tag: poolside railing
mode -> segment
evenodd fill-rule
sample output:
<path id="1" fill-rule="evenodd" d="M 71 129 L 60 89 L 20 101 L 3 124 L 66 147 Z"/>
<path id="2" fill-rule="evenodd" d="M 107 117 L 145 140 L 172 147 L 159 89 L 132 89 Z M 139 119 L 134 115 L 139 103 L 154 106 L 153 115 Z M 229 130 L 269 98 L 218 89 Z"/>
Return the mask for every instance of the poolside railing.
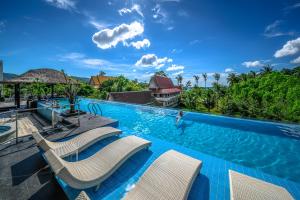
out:
<path id="1" fill-rule="evenodd" d="M 43 126 L 42 132 L 51 132 L 59 130 L 65 127 L 67 128 L 75 125 L 73 124 L 57 126 L 58 123 L 63 121 L 63 118 L 57 110 L 57 107 L 54 107 L 52 103 L 51 105 L 44 106 L 35 108 L 21 109 L 17 109 L 4 112 L 0 112 L 0 145 L 14 142 L 18 143 L 21 137 L 22 138 L 30 135 L 34 132 L 28 132 L 24 135 L 24 130 L 20 130 L 20 124 L 25 125 L 29 130 L 31 129 L 27 127 L 31 124 L 25 124 L 28 121 L 22 122 L 24 112 L 25 113 L 38 113 L 38 117 L 33 117 L 35 121 L 36 121 Z M 80 126 L 80 109 L 79 104 L 74 104 L 74 106 L 77 106 L 77 116 L 78 120 L 77 122 L 77 126 Z M 39 113 L 43 111 L 49 111 L 51 116 L 49 118 L 45 118 L 45 116 L 41 116 Z M 43 122 L 45 123 L 47 121 L 47 126 L 45 129 Z M 33 124 L 32 124 L 30 125 L 35 126 Z"/>

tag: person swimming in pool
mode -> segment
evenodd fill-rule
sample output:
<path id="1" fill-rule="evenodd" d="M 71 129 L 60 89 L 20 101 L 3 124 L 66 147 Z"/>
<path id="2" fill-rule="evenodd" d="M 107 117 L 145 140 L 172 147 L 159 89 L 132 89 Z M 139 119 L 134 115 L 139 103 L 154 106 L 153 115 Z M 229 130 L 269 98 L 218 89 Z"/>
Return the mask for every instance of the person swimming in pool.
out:
<path id="1" fill-rule="evenodd" d="M 179 111 L 176 117 L 176 125 L 178 125 L 180 121 L 183 116 L 183 111 Z"/>

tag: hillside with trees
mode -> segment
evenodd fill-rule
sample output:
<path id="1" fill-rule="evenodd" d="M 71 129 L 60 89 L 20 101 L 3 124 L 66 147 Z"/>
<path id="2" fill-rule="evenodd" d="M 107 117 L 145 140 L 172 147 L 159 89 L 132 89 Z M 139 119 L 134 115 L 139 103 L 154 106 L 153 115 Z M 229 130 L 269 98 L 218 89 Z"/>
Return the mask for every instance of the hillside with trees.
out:
<path id="1" fill-rule="evenodd" d="M 185 90 L 181 95 L 180 102 L 181 108 L 194 111 L 218 113 L 228 115 L 254 118 L 275 120 L 296 122 L 300 122 L 300 66 L 293 69 L 284 69 L 280 71 L 273 71 L 271 66 L 266 66 L 258 73 L 252 71 L 246 74 L 239 74 L 232 73 L 227 76 L 228 86 L 226 86 L 219 84 L 219 75 L 215 74 L 214 76 L 215 80 L 211 88 L 201 88 L 196 85 L 191 90 Z M 198 83 L 199 78 L 195 76 L 195 82 Z M 203 79 L 206 83 L 207 78 Z M 205 73 L 202 77 L 206 77 Z"/>

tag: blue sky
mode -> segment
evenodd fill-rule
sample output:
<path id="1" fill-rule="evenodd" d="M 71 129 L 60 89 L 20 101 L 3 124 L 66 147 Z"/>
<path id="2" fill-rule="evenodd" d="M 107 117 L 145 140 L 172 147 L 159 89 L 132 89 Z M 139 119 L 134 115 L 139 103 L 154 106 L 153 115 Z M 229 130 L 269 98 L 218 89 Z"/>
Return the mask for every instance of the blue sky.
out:
<path id="1" fill-rule="evenodd" d="M 240 73 L 252 70 L 257 71 L 265 64 L 272 64 L 275 69 L 300 65 L 300 1 L 282 0 L 223 1 L 219 0 L 141 0 L 137 1 L 61 0 L 2 0 L 0 8 L 0 59 L 4 61 L 4 71 L 19 74 L 33 68 L 47 67 L 57 69 L 63 69 L 69 74 L 77 76 L 88 77 L 97 73 L 101 70 L 112 76 L 123 74 L 129 78 L 147 81 L 155 71 L 164 70 L 172 78 L 181 73 L 186 81 L 192 79 L 193 75 L 206 72 L 212 81 L 211 75 L 215 72 L 221 73 L 222 80 L 224 84 L 227 73 L 232 72 Z"/>

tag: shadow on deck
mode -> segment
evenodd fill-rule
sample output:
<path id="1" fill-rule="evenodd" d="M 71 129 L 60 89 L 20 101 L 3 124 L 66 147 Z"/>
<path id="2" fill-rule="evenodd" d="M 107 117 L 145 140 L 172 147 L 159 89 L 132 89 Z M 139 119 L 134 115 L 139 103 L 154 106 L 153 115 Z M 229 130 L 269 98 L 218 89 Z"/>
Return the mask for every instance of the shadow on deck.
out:
<path id="1" fill-rule="evenodd" d="M 31 135 L 21 138 L 19 144 L 15 144 L 15 141 L 4 145 L 0 145 L 0 199 L 68 199 L 56 180 L 47 164 L 43 158 Z M 56 140 L 75 135 L 94 128 L 111 125 L 116 127 L 119 123 L 117 121 L 97 118 L 89 118 L 89 116 L 82 116 L 82 122 L 80 127 L 74 127 L 60 132 L 44 135 L 50 140 Z"/>

